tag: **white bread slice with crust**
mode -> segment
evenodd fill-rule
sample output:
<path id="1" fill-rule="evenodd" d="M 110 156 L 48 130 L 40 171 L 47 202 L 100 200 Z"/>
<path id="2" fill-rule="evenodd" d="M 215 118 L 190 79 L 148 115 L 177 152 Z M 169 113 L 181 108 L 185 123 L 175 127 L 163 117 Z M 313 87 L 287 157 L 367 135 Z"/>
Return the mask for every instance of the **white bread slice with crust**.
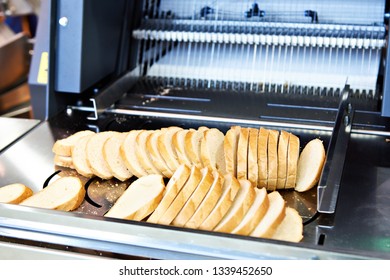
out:
<path id="1" fill-rule="evenodd" d="M 239 126 L 232 126 L 226 133 L 224 140 L 224 146 L 225 164 L 226 172 L 227 174 L 231 174 L 235 177 L 237 177 L 237 151 L 238 143 L 241 127 Z"/>
<path id="2" fill-rule="evenodd" d="M 228 233 L 232 231 L 242 220 L 250 208 L 254 201 L 256 196 L 255 191 L 250 181 L 245 179 L 241 179 L 243 180 L 239 180 L 241 187 L 232 203 L 232 204 L 228 211 L 214 229 L 214 231 Z"/>
<path id="3" fill-rule="evenodd" d="M 106 141 L 112 136 L 120 132 L 108 131 L 98 133 L 94 134 L 88 141 L 86 148 L 86 156 L 88 164 L 93 173 L 97 176 L 103 179 L 111 179 L 113 176 L 104 158 L 103 153 L 103 148 Z"/>
<path id="4" fill-rule="evenodd" d="M 222 177 L 219 172 L 213 171 L 213 182 L 208 192 L 205 197 L 192 216 L 184 226 L 184 227 L 189 228 L 197 229 L 209 215 L 218 201 L 222 194 Z"/>
<path id="5" fill-rule="evenodd" d="M 282 129 L 279 136 L 278 147 L 277 158 L 278 156 L 277 179 L 277 184 L 276 189 L 283 189 L 285 188 L 287 172 L 288 162 L 288 145 L 290 134 Z"/>
<path id="6" fill-rule="evenodd" d="M 295 187 L 296 183 L 297 171 L 299 155 L 300 147 L 300 139 L 295 135 L 291 133 L 290 133 L 288 149 L 288 158 L 287 175 L 286 180 L 285 189 L 290 189 Z"/>
<path id="7" fill-rule="evenodd" d="M 143 130 L 137 135 L 136 140 L 136 147 L 135 151 L 138 161 L 146 172 L 150 175 L 153 174 L 162 175 L 162 173 L 153 163 L 150 154 L 147 149 L 146 144 L 147 138 L 155 131 L 149 130 Z"/>
<path id="8" fill-rule="evenodd" d="M 80 179 L 76 177 L 70 176 L 68 177 L 62 177 L 51 183 L 47 187 L 43 189 L 26 199 L 21 202 L 20 205 L 49 209 L 59 210 L 64 211 L 71 211 L 79 207 L 82 202 L 83 202 L 86 192 L 82 183 Z"/>
<path id="9" fill-rule="evenodd" d="M 187 134 L 185 136 L 185 146 L 187 153 L 188 156 L 190 160 L 195 166 L 199 168 L 203 168 L 204 166 L 202 162 L 201 155 L 201 142 L 204 136 L 204 132 L 210 128 L 205 127 L 201 126 L 203 127 L 200 127 L 196 130 L 189 130 Z"/>
<path id="10" fill-rule="evenodd" d="M 273 130 L 269 130 L 268 141 L 268 147 L 267 152 L 268 164 L 267 162 L 268 168 L 267 189 L 268 191 L 272 191 L 276 190 L 277 183 L 278 169 L 278 157 L 277 153 L 278 145 L 279 131 Z"/>
<path id="11" fill-rule="evenodd" d="M 54 164 L 58 166 L 74 169 L 75 169 L 74 165 L 73 164 L 73 160 L 71 156 L 63 156 L 55 154 L 54 157 Z"/>
<path id="12" fill-rule="evenodd" d="M 89 130 L 84 130 L 75 133 L 65 138 L 57 140 L 54 144 L 52 148 L 53 153 L 59 156 L 70 157 L 72 153 L 72 149 L 76 142 L 80 139 L 85 136 L 94 134 L 94 132 Z"/>
<path id="13" fill-rule="evenodd" d="M 109 217 L 132 220 L 141 220 L 156 208 L 162 197 L 165 186 L 162 176 L 153 174 L 145 176 L 134 181 L 117 200 L 111 208 L 105 215 L 105 217 Z"/>
<path id="14" fill-rule="evenodd" d="M 266 189 L 264 188 L 258 189 L 260 188 L 255 188 L 256 196 L 254 201 L 246 214 L 242 219 L 238 225 L 233 229 L 231 233 L 236 234 L 244 235 L 248 235 L 258 224 L 265 215 L 269 207 L 269 203 Z"/>
<path id="15" fill-rule="evenodd" d="M 95 134 L 91 134 L 83 137 L 78 140 L 75 144 L 72 149 L 72 161 L 75 168 L 78 173 L 85 177 L 89 178 L 94 176 L 93 170 L 90 167 L 87 160 L 87 155 L 86 150 L 89 139 Z"/>
<path id="16" fill-rule="evenodd" d="M 186 134 L 190 131 L 194 131 L 194 129 L 185 129 L 177 131 L 173 136 L 172 139 L 172 143 L 173 145 L 179 160 L 180 164 L 185 164 L 189 166 L 193 164 L 190 159 L 187 153 L 185 145 L 185 140 Z"/>
<path id="17" fill-rule="evenodd" d="M 175 218 L 172 223 L 174 225 L 183 227 L 186 223 L 192 216 L 203 200 L 212 185 L 214 179 L 212 171 L 208 168 L 201 169 L 202 177 L 200 182 L 192 194 L 186 202 L 178 214 Z"/>
<path id="18" fill-rule="evenodd" d="M 248 179 L 252 184 L 255 188 L 258 184 L 258 172 L 259 174 L 258 167 L 258 136 L 259 132 L 258 129 L 254 128 L 250 128 L 249 133 L 248 147 L 247 170 Z"/>
<path id="19" fill-rule="evenodd" d="M 226 174 L 224 151 L 224 135 L 219 129 L 211 128 L 204 131 L 200 149 L 201 155 L 201 160 L 204 166 L 209 168 L 212 170 L 217 170 L 223 174 Z"/>
<path id="20" fill-rule="evenodd" d="M 24 185 L 19 183 L 14 183 L 16 184 L 5 185 L 7 186 L 0 187 L 0 203 L 14 204 L 18 204 L 29 197 L 33 195 L 33 191 L 28 187 Z"/>
<path id="21" fill-rule="evenodd" d="M 234 199 L 240 187 L 239 181 L 231 174 L 225 174 L 223 182 L 223 191 L 220 197 L 211 212 L 199 227 L 199 229 L 206 230 L 213 230 L 215 227 L 221 220 L 225 215 L 231 206 Z"/>
<path id="22" fill-rule="evenodd" d="M 163 197 L 161 201 L 157 207 L 148 219 L 147 222 L 153 223 L 157 223 L 159 220 L 167 210 L 174 200 L 179 192 L 183 187 L 187 181 L 190 175 L 191 170 L 188 166 L 184 165 L 180 165 L 178 169 L 177 169 L 169 180 L 166 186 Z"/>
<path id="23" fill-rule="evenodd" d="M 179 191 L 177 195 L 167 210 L 158 221 L 159 224 L 170 225 L 175 218 L 197 187 L 201 181 L 202 177 L 201 170 L 196 167 L 192 165 L 190 175 L 187 181 L 180 191 Z"/>
<path id="24" fill-rule="evenodd" d="M 237 149 L 237 179 L 241 180 L 243 179 L 247 179 L 247 170 L 248 172 L 247 165 L 248 154 L 249 134 L 249 128 L 245 127 L 242 127 L 240 131 L 239 139 Z"/>
<path id="25" fill-rule="evenodd" d="M 301 241 L 303 237 L 303 223 L 302 218 L 294 208 L 288 207 L 285 209 L 286 213 L 284 218 L 274 233 L 271 237 L 272 239 L 285 241 L 290 242 L 296 242 L 296 243 Z"/>
<path id="26" fill-rule="evenodd" d="M 258 182 L 257 186 L 260 188 L 267 188 L 268 172 L 268 142 L 269 130 L 262 127 L 259 129 L 258 142 L 258 154 L 257 158 L 258 162 Z"/>
<path id="27" fill-rule="evenodd" d="M 120 151 L 123 160 L 128 170 L 134 175 L 139 178 L 148 175 L 146 171 L 139 162 L 135 152 L 136 148 L 136 139 L 137 135 L 142 131 L 140 130 L 130 130 L 132 131 L 128 132 L 121 146 Z"/>
<path id="28" fill-rule="evenodd" d="M 322 170 L 325 160 L 325 149 L 321 140 L 317 139 L 314 139 L 309 142 L 306 145 L 299 156 L 297 170 L 297 174 L 295 190 L 299 192 L 303 192 L 308 190 L 315 186 L 318 182 L 320 178 Z"/>
<path id="29" fill-rule="evenodd" d="M 286 203 L 278 191 L 274 191 L 268 194 L 269 204 L 268 210 L 263 218 L 255 228 L 249 235 L 255 237 L 267 238 L 271 238 L 282 221 L 285 216 Z"/>
<path id="30" fill-rule="evenodd" d="M 127 134 L 118 132 L 113 135 L 109 138 L 108 138 L 103 147 L 103 156 L 111 173 L 116 178 L 121 181 L 125 181 L 131 178 L 133 175 L 127 168 L 122 157 L 120 152 L 120 148 Z"/>
<path id="31" fill-rule="evenodd" d="M 161 154 L 168 166 L 172 171 L 176 170 L 180 165 L 176 151 L 172 143 L 172 139 L 174 134 L 178 131 L 183 130 L 181 127 L 172 126 L 162 130 L 163 132 L 158 138 L 157 142 L 158 148 Z"/>
<path id="32" fill-rule="evenodd" d="M 162 156 L 158 148 L 158 137 L 163 133 L 162 130 L 157 130 L 152 133 L 149 134 L 146 140 L 146 149 L 148 152 L 151 160 L 153 164 L 165 177 L 170 178 L 172 177 L 173 173 L 173 172 L 169 167 Z"/>

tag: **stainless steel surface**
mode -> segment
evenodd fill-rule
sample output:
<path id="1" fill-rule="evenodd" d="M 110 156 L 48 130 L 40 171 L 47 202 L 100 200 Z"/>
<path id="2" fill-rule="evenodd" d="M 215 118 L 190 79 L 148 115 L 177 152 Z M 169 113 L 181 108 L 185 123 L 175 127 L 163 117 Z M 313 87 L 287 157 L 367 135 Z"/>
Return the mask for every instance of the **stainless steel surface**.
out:
<path id="1" fill-rule="evenodd" d="M 37 125 L 38 125 L 39 121 L 38 120 L 24 119 L 10 118 L 6 118 L 0 117 L 0 129 L 1 133 L 0 140 L 0 152 L 9 145 L 16 141 L 25 134 Z M 1 174 L 0 177 L 1 179 Z"/>

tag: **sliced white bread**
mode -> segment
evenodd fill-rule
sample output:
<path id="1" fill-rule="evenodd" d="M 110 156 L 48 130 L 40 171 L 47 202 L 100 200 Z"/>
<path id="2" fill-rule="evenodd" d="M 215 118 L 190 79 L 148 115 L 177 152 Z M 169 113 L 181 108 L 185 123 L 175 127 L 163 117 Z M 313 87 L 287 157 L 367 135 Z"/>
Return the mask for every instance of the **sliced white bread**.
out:
<path id="1" fill-rule="evenodd" d="M 202 174 L 200 170 L 196 166 L 192 166 L 190 175 L 187 181 L 180 191 L 179 191 L 177 195 L 167 210 L 162 216 L 157 223 L 167 225 L 171 224 L 184 205 L 190 197 L 196 188 L 199 184 L 202 178 Z"/>
<path id="2" fill-rule="evenodd" d="M 206 127 L 200 127 L 196 130 L 191 130 L 186 134 L 185 139 L 185 148 L 188 156 L 193 164 L 199 168 L 205 167 L 204 166 L 201 159 L 201 142 L 204 136 L 204 132 L 209 129 Z"/>
<path id="3" fill-rule="evenodd" d="M 138 161 L 146 172 L 150 175 L 151 174 L 163 175 L 162 174 L 162 172 L 154 165 L 149 152 L 146 146 L 147 137 L 148 138 L 155 131 L 149 130 L 143 130 L 137 135 L 136 140 L 136 147 L 135 151 Z"/>
<path id="4" fill-rule="evenodd" d="M 84 130 L 75 133 L 66 138 L 60 139 L 55 142 L 52 148 L 52 150 L 55 154 L 60 156 L 69 157 L 71 156 L 71 152 L 74 145 L 78 140 L 85 136 L 90 135 L 95 133 L 89 130 Z"/>
<path id="5" fill-rule="evenodd" d="M 268 141 L 268 147 L 267 154 L 268 164 L 267 162 L 268 168 L 267 189 L 268 191 L 272 191 L 276 190 L 278 173 L 278 154 L 277 156 L 278 145 L 279 131 L 274 130 L 270 130 L 269 132 Z"/>
<path id="6" fill-rule="evenodd" d="M 252 184 L 255 188 L 258 184 L 258 138 L 259 130 L 255 128 L 250 128 L 249 132 L 248 149 L 247 167 L 248 179 Z"/>
<path id="7" fill-rule="evenodd" d="M 71 156 L 63 156 L 55 154 L 54 157 L 54 164 L 58 166 L 74 169 L 75 169 L 74 165 L 73 164 L 73 160 Z"/>
<path id="8" fill-rule="evenodd" d="M 215 227 L 221 220 L 225 215 L 231 206 L 234 199 L 240 187 L 239 181 L 231 174 L 225 174 L 223 182 L 223 191 L 220 197 L 211 212 L 199 227 L 199 229 L 206 230 L 211 230 L 215 228 Z"/>
<path id="9" fill-rule="evenodd" d="M 66 211 L 71 211 L 79 207 L 83 201 L 85 196 L 85 190 L 83 185 L 80 179 L 76 177 L 62 177 L 51 183 L 45 188 L 34 194 L 20 203 L 20 205 L 42 208 Z"/>
<path id="10" fill-rule="evenodd" d="M 185 145 L 185 140 L 186 134 L 190 131 L 194 131 L 194 129 L 184 129 L 178 131 L 173 135 L 172 139 L 172 143 L 173 145 L 179 160 L 180 164 L 185 164 L 191 167 L 192 163 L 187 153 Z"/>
<path id="11" fill-rule="evenodd" d="M 148 219 L 147 222 L 153 223 L 157 223 L 163 215 L 167 210 L 174 200 L 179 192 L 188 180 L 191 171 L 189 167 L 185 165 L 180 165 L 178 169 L 177 169 L 169 180 L 165 189 L 163 197 L 161 201 L 157 207 Z"/>
<path id="12" fill-rule="evenodd" d="M 314 139 L 309 142 L 305 146 L 300 155 L 298 161 L 297 174 L 295 190 L 299 192 L 303 192 L 308 190 L 315 186 L 318 182 L 321 175 L 322 170 L 325 160 L 325 149 L 323 144 L 321 140 L 317 139 Z"/>
<path id="13" fill-rule="evenodd" d="M 91 134 L 83 137 L 76 142 L 72 149 L 72 159 L 73 165 L 78 173 L 85 177 L 90 177 L 94 176 L 93 170 L 90 167 L 87 160 L 87 154 L 86 152 L 88 140 L 95 134 Z"/>
<path id="14" fill-rule="evenodd" d="M 192 216 L 184 226 L 184 227 L 189 228 L 197 229 L 209 215 L 219 199 L 222 194 L 222 177 L 219 172 L 213 172 L 213 182 L 206 196 L 198 207 L 195 212 Z"/>
<path id="15" fill-rule="evenodd" d="M 287 172 L 288 162 L 288 146 L 289 138 L 290 134 L 287 132 L 282 130 L 279 135 L 278 148 L 277 157 L 278 157 L 277 178 L 277 184 L 276 188 L 279 189 L 284 189 L 285 187 Z"/>
<path id="16" fill-rule="evenodd" d="M 224 140 L 224 146 L 225 164 L 226 172 L 227 174 L 231 174 L 236 177 L 237 177 L 237 153 L 238 143 L 241 127 L 239 126 L 232 126 L 226 133 Z"/>
<path id="17" fill-rule="evenodd" d="M 157 130 L 149 134 L 146 140 L 146 148 L 151 160 L 153 165 L 166 177 L 171 178 L 173 174 L 173 172 L 165 161 L 160 152 L 158 148 L 158 137 L 163 133 L 162 130 Z"/>
<path id="18" fill-rule="evenodd" d="M 233 229 L 231 233 L 236 234 L 244 235 L 248 235 L 258 224 L 265 215 L 269 207 L 269 203 L 266 189 L 264 188 L 259 189 L 255 188 L 256 195 L 255 199 L 253 203 L 246 214 L 237 226 Z"/>
<path id="19" fill-rule="evenodd" d="M 148 174 L 139 162 L 137 157 L 136 154 L 136 139 L 141 130 L 130 130 L 132 131 L 128 132 L 121 146 L 120 151 L 123 160 L 128 170 L 134 175 L 139 178 L 148 175 Z"/>
<path id="20" fill-rule="evenodd" d="M 110 137 L 105 143 L 103 147 L 103 156 L 111 173 L 116 178 L 121 181 L 125 181 L 131 178 L 133 175 L 127 168 L 123 159 L 120 152 L 120 148 L 126 137 L 127 133 L 116 133 Z"/>
<path id="21" fill-rule="evenodd" d="M 203 200 L 212 185 L 214 178 L 211 170 L 207 167 L 202 169 L 201 168 L 202 178 L 200 182 L 192 194 L 186 202 L 178 214 L 172 222 L 173 225 L 183 227 L 186 223 L 192 216 L 195 212 L 198 207 Z"/>
<path id="22" fill-rule="evenodd" d="M 179 127 L 172 126 L 163 130 L 163 132 L 158 138 L 158 143 L 157 141 L 158 148 L 161 154 L 168 166 L 172 171 L 176 170 L 180 165 L 176 151 L 173 146 L 172 141 L 173 135 L 178 131 L 183 129 Z"/>
<path id="23" fill-rule="evenodd" d="M 105 215 L 105 217 L 109 217 L 132 220 L 136 219 L 139 220 L 143 219 L 147 215 L 156 208 L 162 197 L 165 187 L 162 175 L 147 175 L 134 181 L 118 199 L 109 211 Z"/>
<path id="24" fill-rule="evenodd" d="M 255 189 L 252 185 L 251 182 L 245 179 L 239 180 L 240 184 L 240 189 L 232 203 L 232 204 L 228 211 L 214 229 L 214 231 L 228 233 L 234 230 L 234 229 L 242 220 L 250 208 L 254 201 L 256 196 Z"/>
<path id="25" fill-rule="evenodd" d="M 250 234 L 250 236 L 257 237 L 267 238 L 271 238 L 275 232 L 277 228 L 285 217 L 285 211 L 286 207 L 285 202 L 279 192 L 275 191 L 268 194 L 269 206 L 267 211 L 264 217 Z"/>
<path id="26" fill-rule="evenodd" d="M 249 128 L 245 127 L 241 128 L 239 138 L 237 149 L 237 179 L 241 180 L 243 179 L 247 179 L 247 164 L 248 154 L 249 134 Z"/>
<path id="27" fill-rule="evenodd" d="M 297 171 L 299 155 L 300 147 L 300 142 L 299 138 L 295 135 L 294 134 L 290 134 L 289 140 L 288 151 L 288 158 L 287 175 L 285 189 L 290 189 L 295 187 L 296 183 Z"/>
<path id="28" fill-rule="evenodd" d="M 284 218 L 274 233 L 271 237 L 272 239 L 285 241 L 292 242 L 300 242 L 303 237 L 303 223 L 302 218 L 296 210 L 292 208 L 288 207 L 285 209 L 286 213 Z"/>
<path id="29" fill-rule="evenodd" d="M 224 135 L 219 129 L 211 128 L 204 131 L 204 135 L 201 141 L 201 145 L 200 149 L 201 155 L 201 160 L 204 166 L 213 170 L 217 170 L 223 174 L 226 173 L 224 153 Z"/>
<path id="30" fill-rule="evenodd" d="M 24 185 L 19 183 L 14 183 L 16 184 L 5 185 L 7 186 L 0 187 L 0 203 L 14 204 L 18 204 L 29 197 L 33 195 L 33 191 L 28 187 Z"/>
<path id="31" fill-rule="evenodd" d="M 258 141 L 258 154 L 257 158 L 258 162 L 258 185 L 256 185 L 260 188 L 267 188 L 268 172 L 268 142 L 269 130 L 261 127 L 259 130 Z"/>

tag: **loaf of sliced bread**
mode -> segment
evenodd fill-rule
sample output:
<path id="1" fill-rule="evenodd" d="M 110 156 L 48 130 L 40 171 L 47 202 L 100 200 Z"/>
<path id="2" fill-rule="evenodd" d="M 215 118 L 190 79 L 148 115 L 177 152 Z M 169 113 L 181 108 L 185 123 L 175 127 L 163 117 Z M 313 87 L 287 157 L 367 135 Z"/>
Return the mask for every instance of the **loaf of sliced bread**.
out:
<path id="1" fill-rule="evenodd" d="M 117 200 L 110 210 L 104 216 L 108 217 L 132 220 L 141 220 L 151 213 L 158 205 L 162 198 L 165 186 L 162 176 L 153 174 L 139 178 L 133 182 Z"/>
<path id="2" fill-rule="evenodd" d="M 47 187 L 34 194 L 20 203 L 20 205 L 49 209 L 59 210 L 66 211 L 71 211 L 79 207 L 83 201 L 86 193 L 83 185 L 81 181 L 78 177 L 61 177 L 48 185 Z"/>
<path id="3" fill-rule="evenodd" d="M 153 223 L 157 223 L 167 210 L 174 200 L 187 181 L 190 175 L 191 170 L 188 166 L 184 165 L 180 165 L 178 169 L 174 173 L 168 182 L 161 201 L 157 207 L 148 219 L 147 222 Z"/>
<path id="4" fill-rule="evenodd" d="M 185 140 L 186 134 L 190 131 L 194 131 L 194 129 L 184 129 L 178 131 L 173 135 L 172 139 L 172 143 L 177 155 L 179 163 L 181 164 L 185 164 L 191 167 L 192 163 L 187 153 L 185 145 Z"/>
<path id="5" fill-rule="evenodd" d="M 204 166 L 201 159 L 201 142 L 204 136 L 204 132 L 209 129 L 206 127 L 200 127 L 196 130 L 189 130 L 185 137 L 185 148 L 187 152 L 187 154 L 190 159 L 190 160 L 196 167 L 200 168 L 204 167 Z"/>
<path id="6" fill-rule="evenodd" d="M 152 133 L 149 134 L 146 140 L 146 149 L 149 155 L 153 165 L 167 178 L 171 178 L 173 174 L 173 172 L 169 167 L 165 160 L 162 156 L 158 148 L 158 139 L 163 132 L 161 131 L 163 130 L 157 130 Z"/>
<path id="7" fill-rule="evenodd" d="M 93 171 L 90 167 L 87 160 L 87 154 L 86 152 L 87 148 L 87 144 L 90 138 L 96 134 L 92 134 L 83 137 L 78 140 L 74 145 L 72 149 L 72 159 L 73 165 L 78 173 L 85 177 L 93 177 L 94 175 Z"/>
<path id="8" fill-rule="evenodd" d="M 268 191 L 272 191 L 276 190 L 278 173 L 278 153 L 277 155 L 278 145 L 279 131 L 273 130 L 269 130 L 268 141 L 268 147 L 267 152 L 268 164 L 267 162 L 268 168 L 267 189 Z"/>
<path id="9" fill-rule="evenodd" d="M 300 142 L 299 138 L 295 135 L 290 133 L 288 149 L 288 160 L 287 173 L 285 189 L 289 189 L 294 188 L 296 184 L 297 170 L 299 156 L 300 146 Z"/>
<path id="10" fill-rule="evenodd" d="M 302 218 L 296 210 L 287 206 L 285 216 L 284 218 L 271 237 L 273 239 L 277 240 L 281 240 L 291 242 L 300 242 L 303 237 L 303 223 Z"/>
<path id="11" fill-rule="evenodd" d="M 148 175 L 146 171 L 140 163 L 136 155 L 136 139 L 141 130 L 133 130 L 129 132 L 128 132 L 121 146 L 120 151 L 123 160 L 128 170 L 134 175 L 139 178 Z"/>
<path id="12" fill-rule="evenodd" d="M 243 179 L 247 179 L 248 165 L 248 160 L 247 162 L 248 156 L 248 155 L 249 133 L 250 129 L 246 127 L 245 128 L 241 128 L 239 138 L 237 149 L 237 179 L 241 180 Z"/>
<path id="13" fill-rule="evenodd" d="M 223 174 L 226 174 L 224 151 L 224 134 L 219 130 L 215 128 L 211 128 L 204 131 L 204 135 L 201 141 L 201 160 L 204 166 L 213 170 L 217 170 Z"/>
<path id="14" fill-rule="evenodd" d="M 235 177 L 237 177 L 237 152 L 239 136 L 240 135 L 241 127 L 239 126 L 232 126 L 226 133 L 224 140 L 224 146 L 225 164 L 226 172 L 227 174 L 231 174 Z"/>
<path id="15" fill-rule="evenodd" d="M 268 142 L 269 130 L 261 127 L 259 130 L 258 139 L 258 153 L 257 157 L 258 173 L 258 182 L 257 186 L 260 188 L 267 188 L 268 172 Z"/>
<path id="16" fill-rule="evenodd" d="M 0 203 L 14 204 L 18 204 L 29 197 L 33 195 L 33 191 L 28 187 L 24 185 L 19 183 L 14 183 L 16 184 L 5 185 L 7 186 L 0 187 Z"/>
<path id="17" fill-rule="evenodd" d="M 136 155 L 138 161 L 146 172 L 149 174 L 153 174 L 162 175 L 162 173 L 154 164 L 151 157 L 146 145 L 147 138 L 152 134 L 155 132 L 151 130 L 143 130 L 137 135 L 136 140 L 136 147 L 135 151 Z"/>
<path id="18" fill-rule="evenodd" d="M 286 211 L 285 210 L 286 208 L 285 201 L 278 191 L 274 191 L 268 194 L 269 206 L 267 211 L 263 218 L 254 229 L 250 234 L 250 236 L 257 237 L 267 238 L 271 238 L 275 232 L 277 228 L 281 223 L 285 216 Z"/>
<path id="19" fill-rule="evenodd" d="M 252 184 L 253 186 L 257 186 L 258 182 L 258 138 L 259 130 L 255 128 L 250 128 L 249 133 L 248 148 L 247 169 L 247 173 L 248 179 Z"/>
<path id="20" fill-rule="evenodd" d="M 158 137 L 158 141 L 157 142 L 158 148 L 163 158 L 167 164 L 169 168 L 173 171 L 177 169 L 180 165 L 179 159 L 175 149 L 173 145 L 172 139 L 174 134 L 178 131 L 183 130 L 183 129 L 179 127 L 172 126 L 163 130 L 163 133 Z"/>
<path id="21" fill-rule="evenodd" d="M 288 148 L 289 138 L 290 134 L 287 132 L 282 130 L 280 133 L 278 144 L 278 150 L 277 155 L 278 159 L 277 172 L 277 184 L 276 188 L 279 189 L 283 189 L 285 188 L 287 172 L 288 160 Z"/>
<path id="22" fill-rule="evenodd" d="M 306 145 L 299 156 L 297 170 L 297 174 L 295 190 L 299 192 L 303 192 L 308 190 L 315 186 L 318 182 L 321 175 L 322 170 L 325 160 L 325 149 L 321 140 L 317 139 L 314 139 L 309 142 Z"/>
<path id="23" fill-rule="evenodd" d="M 85 136 L 94 134 L 95 133 L 89 130 L 84 130 L 75 133 L 71 135 L 66 138 L 60 139 L 55 142 L 52 148 L 53 153 L 59 156 L 70 157 L 71 155 L 72 149 L 76 142 L 80 139 Z"/>
<path id="24" fill-rule="evenodd" d="M 120 152 L 120 148 L 126 137 L 127 133 L 120 133 L 118 132 L 109 137 L 105 143 L 103 147 L 103 156 L 111 173 L 116 178 L 121 181 L 125 181 L 131 178 L 133 175 L 127 168 L 123 159 Z"/>

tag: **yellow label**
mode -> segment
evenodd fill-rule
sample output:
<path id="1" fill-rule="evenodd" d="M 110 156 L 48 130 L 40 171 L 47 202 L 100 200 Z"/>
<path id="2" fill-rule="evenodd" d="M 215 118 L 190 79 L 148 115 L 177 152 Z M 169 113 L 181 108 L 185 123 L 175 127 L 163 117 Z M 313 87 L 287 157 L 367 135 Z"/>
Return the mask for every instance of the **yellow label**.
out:
<path id="1" fill-rule="evenodd" d="M 41 84 L 47 84 L 48 82 L 48 68 L 49 64 L 48 57 L 48 52 L 42 52 L 40 61 L 38 75 L 37 82 Z"/>

